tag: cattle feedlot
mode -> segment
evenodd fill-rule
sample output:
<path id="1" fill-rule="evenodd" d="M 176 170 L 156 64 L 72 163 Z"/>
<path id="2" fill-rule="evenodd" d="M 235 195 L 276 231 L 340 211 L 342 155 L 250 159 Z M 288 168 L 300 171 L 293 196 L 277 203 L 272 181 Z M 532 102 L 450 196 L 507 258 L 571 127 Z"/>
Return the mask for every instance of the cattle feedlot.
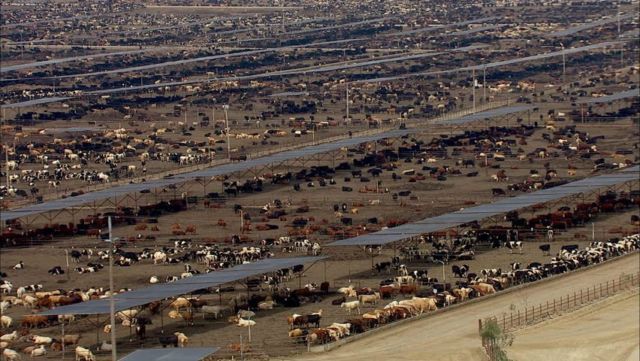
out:
<path id="1" fill-rule="evenodd" d="M 35 359 L 88 361 L 215 360 L 488 360 L 638 360 L 640 353 L 640 46 L 639 1 L 439 0 L 143 0 L 29 1 L 3 2 L 0 32 L 0 361 Z"/>

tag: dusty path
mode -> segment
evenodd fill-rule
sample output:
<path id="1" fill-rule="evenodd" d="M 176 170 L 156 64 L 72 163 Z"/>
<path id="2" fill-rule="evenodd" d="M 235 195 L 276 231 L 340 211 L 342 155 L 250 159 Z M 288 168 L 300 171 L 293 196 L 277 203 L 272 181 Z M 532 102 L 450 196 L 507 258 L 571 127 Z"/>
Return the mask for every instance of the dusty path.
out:
<path id="1" fill-rule="evenodd" d="M 309 354 L 295 359 L 316 360 L 423 360 L 478 360 L 482 357 L 477 328 L 477 319 L 507 312 L 512 304 L 518 307 L 530 306 L 552 298 L 556 298 L 582 288 L 619 277 L 623 273 L 629 274 L 640 271 L 640 253 L 610 263 L 565 277 L 535 285 L 482 302 L 463 307 L 428 318 L 396 327 L 387 332 L 378 333 L 351 343 L 331 352 L 320 354 Z M 638 306 L 631 303 L 626 311 L 629 315 L 638 312 Z M 515 352 L 513 356 L 520 361 Z"/>
<path id="2" fill-rule="evenodd" d="M 640 356 L 640 346 L 638 342 L 640 338 L 640 294 L 635 290 L 633 293 L 623 293 L 610 298 L 604 301 L 563 316 L 520 331 L 516 333 L 514 346 L 508 349 L 509 357 L 519 361 L 536 360 L 560 360 L 569 361 L 586 360 L 637 361 Z"/>

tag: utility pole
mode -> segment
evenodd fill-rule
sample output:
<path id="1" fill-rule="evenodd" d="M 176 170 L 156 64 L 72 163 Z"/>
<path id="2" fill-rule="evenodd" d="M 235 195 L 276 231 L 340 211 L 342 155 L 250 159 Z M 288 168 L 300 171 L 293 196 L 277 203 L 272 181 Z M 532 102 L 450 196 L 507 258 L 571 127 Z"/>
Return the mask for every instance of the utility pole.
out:
<path id="1" fill-rule="evenodd" d="M 285 32 L 285 15 L 284 4 L 284 0 L 282 0 L 281 3 L 281 33 L 284 34 Z"/>
<path id="2" fill-rule="evenodd" d="M 483 67 L 483 102 L 484 104 L 487 100 L 486 95 L 486 67 L 487 66 Z"/>
<path id="3" fill-rule="evenodd" d="M 617 8 L 617 27 L 618 37 L 620 37 L 621 28 L 620 13 L 620 4 L 618 1 Z"/>
<path id="4" fill-rule="evenodd" d="M 565 48 L 562 42 L 560 42 L 560 44 L 562 51 L 562 64 L 563 62 L 562 69 L 562 78 L 563 88 L 566 81 L 566 77 L 565 79 L 566 71 L 566 63 Z"/>
<path id="5" fill-rule="evenodd" d="M 621 25 L 620 14 L 621 16 L 620 8 L 620 4 L 618 1 L 617 14 L 617 28 L 618 38 L 622 37 L 621 36 Z M 620 51 L 620 66 L 623 67 L 624 65 L 624 43 L 623 43 L 619 46 L 621 46 Z"/>
<path id="6" fill-rule="evenodd" d="M 117 361 L 116 340 L 115 313 L 114 287 L 113 272 L 113 264 L 114 252 L 112 230 L 112 220 L 110 215 L 108 218 L 109 246 L 109 283 L 110 295 L 109 299 L 110 313 L 111 334 L 112 354 L 112 361 Z"/>
<path id="7" fill-rule="evenodd" d="M 475 72 L 475 68 L 473 68 L 472 71 L 472 90 L 473 106 L 473 110 L 474 114 L 476 110 L 476 94 L 475 90 L 476 86 Z"/>
<path id="8" fill-rule="evenodd" d="M 5 154 L 5 163 L 7 171 L 6 178 L 6 183 L 7 189 L 10 188 L 10 180 L 9 182 L 10 176 L 10 171 L 8 163 L 9 163 L 9 146 L 8 144 L 4 146 Z"/>
<path id="9" fill-rule="evenodd" d="M 349 110 L 349 92 L 348 83 L 345 83 L 346 91 L 346 117 L 345 121 L 348 121 L 350 117 Z"/>
<path id="10" fill-rule="evenodd" d="M 232 159 L 231 158 L 230 154 L 231 150 L 230 143 L 230 131 L 228 117 L 228 113 L 229 105 L 225 104 L 224 103 L 223 108 L 225 116 L 225 129 L 227 141 L 227 150 L 228 160 Z"/>

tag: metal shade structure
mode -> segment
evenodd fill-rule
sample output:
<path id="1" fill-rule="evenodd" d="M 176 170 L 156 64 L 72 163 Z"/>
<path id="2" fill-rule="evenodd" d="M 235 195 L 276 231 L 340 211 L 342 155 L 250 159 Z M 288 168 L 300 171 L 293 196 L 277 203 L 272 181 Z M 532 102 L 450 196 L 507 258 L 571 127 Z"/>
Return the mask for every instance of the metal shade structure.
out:
<path id="1" fill-rule="evenodd" d="M 474 207 L 466 208 L 462 210 L 387 229 L 377 232 L 334 242 L 328 246 L 349 246 L 382 245 L 421 235 L 427 233 L 444 230 L 478 220 L 515 210 L 543 203 L 560 199 L 565 197 L 631 181 L 637 181 L 640 176 L 640 166 L 634 166 L 619 172 L 584 179 L 559 186 L 505 199 L 495 202 Z"/>
<path id="2" fill-rule="evenodd" d="M 137 350 L 124 357 L 119 359 L 119 361 L 199 361 L 220 349 L 216 347 L 189 347 L 187 348 L 167 348 L 141 349 Z"/>
<path id="3" fill-rule="evenodd" d="M 366 142 L 371 142 L 390 137 L 401 137 L 417 130 L 398 129 L 371 135 L 354 137 L 340 140 L 333 142 L 320 144 L 278 153 L 267 156 L 234 163 L 230 163 L 201 170 L 176 175 L 172 177 L 131 184 L 127 184 L 84 194 L 78 196 L 52 200 L 43 203 L 31 205 L 7 211 L 3 211 L 0 215 L 0 220 L 4 221 L 51 211 L 68 208 L 112 197 L 145 190 L 163 187 L 192 180 L 199 177 L 210 177 L 244 171 L 257 167 L 264 166 L 272 163 L 285 161 L 324 153 L 346 147 L 351 147 Z"/>
<path id="4" fill-rule="evenodd" d="M 448 120 L 442 120 L 434 122 L 434 124 L 459 125 L 475 121 L 495 117 L 508 115 L 514 113 L 525 111 L 533 109 L 533 106 L 523 105 L 515 105 L 513 106 L 509 106 L 492 109 L 485 111 L 470 114 L 463 116 L 459 118 Z"/>
<path id="5" fill-rule="evenodd" d="M 601 43 L 591 44 L 579 47 L 571 48 L 567 48 L 560 51 L 556 51 L 528 56 L 524 57 L 492 62 L 488 63 L 445 70 L 422 72 L 411 73 L 392 76 L 371 78 L 351 81 L 350 84 L 374 83 L 398 80 L 407 78 L 438 75 L 475 70 L 482 71 L 480 70 L 519 64 L 519 63 L 543 60 L 559 56 L 577 54 L 582 52 L 598 50 L 621 45 L 626 43 L 623 41 L 607 41 Z"/>
<path id="6" fill-rule="evenodd" d="M 585 23 L 580 24 L 564 29 L 555 31 L 547 35 L 554 37 L 562 37 L 572 35 L 582 31 L 620 21 L 624 21 L 636 17 L 636 14 L 632 13 L 616 17 L 605 18 Z"/>
<path id="7" fill-rule="evenodd" d="M 640 97 L 640 89 L 638 88 L 620 92 L 605 96 L 579 100 L 577 103 L 582 104 L 587 104 L 606 103 L 619 100 L 637 97 Z"/>
<path id="8" fill-rule="evenodd" d="M 119 294 L 114 297 L 115 308 L 116 312 L 147 304 L 151 302 L 185 294 L 211 287 L 216 287 L 228 283 L 245 279 L 254 276 L 302 264 L 314 263 L 327 257 L 322 255 L 315 257 L 301 257 L 265 259 L 251 263 L 239 265 L 231 268 L 182 279 L 172 283 L 158 284 Z M 109 298 L 104 298 L 60 307 L 42 312 L 40 315 L 85 315 L 106 314 L 110 313 Z"/>

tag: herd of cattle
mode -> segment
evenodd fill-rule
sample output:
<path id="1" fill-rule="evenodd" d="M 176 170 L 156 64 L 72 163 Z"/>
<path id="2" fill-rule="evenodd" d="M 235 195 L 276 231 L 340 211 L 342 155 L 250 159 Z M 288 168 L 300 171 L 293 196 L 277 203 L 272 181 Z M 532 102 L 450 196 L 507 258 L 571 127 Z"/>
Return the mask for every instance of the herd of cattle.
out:
<path id="1" fill-rule="evenodd" d="M 602 137 L 590 137 L 588 133 L 577 131 L 574 126 L 548 127 L 550 133 L 543 133 L 543 138 L 549 142 L 549 147 L 526 152 L 523 148 L 537 127 L 521 125 L 513 127 L 494 127 L 484 130 L 470 130 L 458 135 L 437 137 L 427 142 L 404 135 L 397 146 L 393 140 L 382 140 L 378 142 L 382 147 L 375 148 L 365 144 L 345 150 L 349 158 L 361 153 L 362 158 L 342 163 L 336 167 L 320 166 L 284 174 L 265 174 L 242 182 L 223 177 L 223 194 L 211 193 L 205 197 L 205 206 L 218 207 L 230 197 L 245 193 L 261 192 L 269 184 L 291 184 L 296 191 L 304 191 L 303 185 L 310 187 L 327 187 L 338 185 L 337 171 L 350 172 L 340 183 L 341 189 L 346 192 L 353 191 L 356 180 L 363 185 L 358 192 L 384 192 L 388 189 L 368 185 L 386 172 L 391 174 L 393 181 L 419 182 L 428 178 L 444 181 L 450 176 L 478 176 L 477 170 L 462 174 L 468 168 L 485 167 L 497 169 L 491 178 L 499 181 L 508 181 L 509 177 L 500 164 L 507 158 L 533 162 L 542 159 L 562 157 L 581 163 L 595 157 L 594 170 L 625 166 L 630 162 L 628 150 L 621 149 L 611 156 L 619 161 L 608 164 L 598 151 L 595 143 Z M 0 246 L 22 245 L 26 242 L 79 235 L 98 235 L 106 225 L 106 217 L 111 215 L 115 224 L 137 224 L 141 217 L 146 217 L 152 231 L 157 229 L 157 218 L 163 214 L 187 210 L 186 199 L 178 198 L 136 208 L 124 207 L 107 214 L 96 214 L 82 218 L 78 224 L 50 224 L 37 228 L 25 229 L 17 222 L 11 223 L 0 236 Z M 327 225 L 329 220 L 315 220 L 297 214 L 306 212 L 303 206 L 296 209 L 293 219 L 287 220 L 287 210 L 280 207 L 256 214 L 248 210 L 243 213 L 245 224 L 243 230 L 271 230 L 282 227 L 273 221 L 288 220 L 291 226 L 290 234 L 317 232 L 348 237 L 358 235 L 403 223 L 403 219 L 391 219 L 384 223 L 377 223 L 378 219 L 372 218 L 358 224 L 347 213 L 352 211 L 357 213 L 358 204 L 335 212 L 340 223 Z M 80 178 L 88 181 L 109 179 L 111 172 L 82 169 L 70 176 L 73 167 L 59 160 L 52 160 L 35 151 L 24 162 L 47 163 L 42 170 L 19 169 L 20 161 L 10 161 L 7 168 L 17 173 L 11 175 L 18 182 L 30 185 L 32 195 L 38 194 L 36 180 L 53 182 L 54 186 L 66 178 Z M 549 160 L 541 170 L 531 169 L 528 179 L 518 183 L 509 184 L 506 190 L 495 186 L 491 192 L 496 196 L 504 195 L 511 190 L 526 191 L 556 186 L 566 181 L 555 181 L 560 172 L 551 168 Z M 109 153 L 113 148 L 104 146 L 103 151 L 71 149 L 71 144 L 56 142 L 53 150 L 79 161 L 117 164 L 125 153 Z M 417 197 L 409 190 L 400 190 L 392 194 L 394 201 Z M 137 153 L 134 146 L 129 151 L 144 162 L 150 157 L 147 152 Z M 72 145 L 76 147 L 88 147 L 95 139 L 90 138 Z M 119 130 L 111 135 L 120 140 L 131 137 Z M 136 165 L 128 165 L 126 169 L 114 168 L 129 173 L 137 171 Z M 575 166 L 569 163 L 567 176 L 575 175 Z M 415 168 L 405 169 L 401 161 Z M 447 159 L 456 161 L 451 165 L 445 165 Z M 551 222 L 562 226 L 561 222 Z"/>
<path id="2" fill-rule="evenodd" d="M 56 307 L 110 297 L 111 291 L 100 288 L 44 291 L 41 284 L 28 285 L 15 288 L 7 278 L 7 274 L 2 274 L 0 289 L 1 300 L 0 305 L 1 322 L 0 347 L 6 360 L 20 360 L 20 353 L 12 348 L 18 348 L 25 354 L 32 357 L 45 356 L 48 351 L 55 352 L 59 351 L 64 347 L 75 347 L 76 360 L 96 360 L 93 352 L 88 348 L 79 346 L 81 335 L 67 334 L 63 338 L 42 336 L 33 334 L 34 330 L 48 327 L 63 323 L 69 324 L 81 318 L 73 315 L 45 316 L 26 312 L 19 322 L 14 322 L 13 318 L 6 314 L 9 308 L 19 307 L 36 312 Z M 216 320 L 226 314 L 236 314 L 229 320 L 243 327 L 255 325 L 255 321 L 249 319 L 256 314 L 252 311 L 272 309 L 277 303 L 292 307 L 299 306 L 305 297 L 285 289 L 273 294 L 269 298 L 257 295 L 249 297 L 243 294 L 234 295 L 227 304 L 216 305 L 199 297 L 177 297 L 168 304 L 168 318 L 185 321 L 189 325 L 193 325 L 196 312 L 200 312 L 204 320 L 207 315 L 213 315 Z M 116 318 L 121 325 L 132 329 L 140 340 L 146 339 L 146 326 L 153 324 L 151 317 L 163 312 L 162 301 L 154 301 L 138 309 L 123 310 L 116 313 Z M 289 268 L 285 268 L 264 276 L 260 279 L 248 280 L 247 285 L 251 290 L 263 284 L 274 291 L 280 283 L 290 279 L 304 270 L 303 264 Z M 255 260 L 260 250 L 246 249 L 231 257 L 225 251 L 209 250 L 194 251 L 193 255 L 203 260 L 228 258 L 242 263 Z M 172 335 L 163 335 L 158 337 L 159 344 L 163 346 L 186 347 L 189 338 L 182 332 L 177 332 Z M 91 249 L 71 251 L 73 260 L 78 262 L 85 257 L 89 258 L 94 256 Z M 156 262 L 164 261 L 169 250 L 157 252 L 149 256 Z M 185 272 L 181 277 L 189 277 L 198 272 L 190 264 L 185 264 Z M 100 351 L 110 351 L 112 346 L 105 341 L 96 348 Z M 233 291 L 233 286 L 216 289 L 217 293 Z M 26 268 L 22 262 L 12 269 L 17 273 Z M 107 334 L 111 332 L 111 326 L 107 324 L 102 331 Z M 128 289 L 122 289 L 112 293 L 115 294 L 131 291 Z M 118 257 L 134 258 L 134 254 L 125 254 Z M 96 257 L 105 257 L 99 251 Z M 295 301 L 288 300 L 294 294 Z"/>
<path id="3" fill-rule="evenodd" d="M 328 326 L 320 327 L 322 311 L 307 315 L 294 314 L 287 319 L 290 326 L 289 337 L 299 342 L 310 344 L 322 344 L 335 341 L 353 334 L 362 333 L 370 329 L 396 321 L 413 317 L 467 300 L 492 294 L 516 285 L 532 282 L 602 262 L 640 249 L 640 234 L 613 239 L 605 242 L 592 242 L 588 247 L 581 249 L 573 245 L 563 246 L 559 252 L 546 263 L 534 262 L 523 268 L 519 262 L 511 263 L 511 269 L 506 271 L 499 269 L 484 269 L 476 273 L 470 271 L 467 265 L 453 265 L 454 273 L 459 277 L 454 286 L 435 282 L 421 285 L 411 272 L 406 272 L 406 267 L 399 267 L 400 276 L 380 282 L 378 290 L 368 288 L 356 289 L 352 286 L 341 288 L 337 290 L 342 296 L 333 300 L 331 304 L 342 307 L 351 316 L 354 312 L 359 316 L 349 318 L 341 323 L 333 323 Z M 383 299 L 395 299 L 382 307 L 375 307 Z M 367 312 L 360 312 L 363 307 L 368 307 Z"/>

